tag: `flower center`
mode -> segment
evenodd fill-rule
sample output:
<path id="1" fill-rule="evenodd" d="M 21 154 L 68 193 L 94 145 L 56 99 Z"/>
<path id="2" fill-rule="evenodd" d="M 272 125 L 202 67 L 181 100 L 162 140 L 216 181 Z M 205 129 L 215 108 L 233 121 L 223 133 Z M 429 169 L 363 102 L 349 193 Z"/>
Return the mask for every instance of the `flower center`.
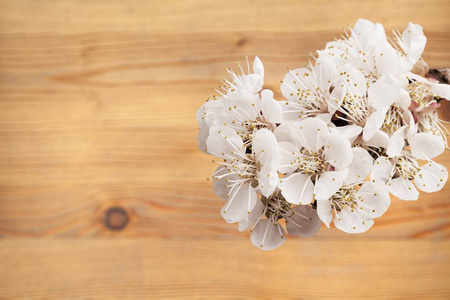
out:
<path id="1" fill-rule="evenodd" d="M 246 182 L 250 182 L 250 184 L 254 187 L 258 185 L 256 178 L 257 173 L 260 167 L 254 158 L 254 155 L 250 154 L 240 154 L 238 159 L 231 156 L 227 156 L 230 158 L 222 161 L 218 161 L 214 160 L 213 162 L 217 163 L 224 166 L 227 172 L 226 174 L 220 175 L 215 175 L 214 178 L 219 179 L 226 177 L 226 187 L 232 189 Z M 234 180 L 229 178 L 233 175 L 237 175 Z"/>
<path id="2" fill-rule="evenodd" d="M 286 101 L 285 104 L 292 107 L 289 111 L 289 113 L 298 113 L 298 118 L 313 117 L 320 113 L 328 112 L 328 100 L 330 93 L 329 89 L 322 89 L 318 86 L 318 82 L 322 77 L 321 71 L 320 67 L 318 75 L 310 63 L 310 70 L 301 75 L 290 70 L 289 71 L 295 80 L 292 82 L 293 86 L 286 82 L 281 82 L 291 89 L 290 95 L 294 101 Z"/>
<path id="3" fill-rule="evenodd" d="M 416 81 L 411 81 L 411 82 L 408 86 L 410 96 L 412 101 L 416 102 L 420 107 L 426 107 L 431 104 L 434 100 L 434 95 L 424 83 Z"/>
<path id="4" fill-rule="evenodd" d="M 417 174 L 420 169 L 418 163 L 414 159 L 409 157 L 409 156 L 404 155 L 397 157 L 393 158 L 393 163 L 395 167 L 393 172 L 395 172 L 393 177 L 401 177 L 408 180 L 411 180 L 415 178 Z"/>
<path id="5" fill-rule="evenodd" d="M 418 126 L 418 132 L 431 133 L 438 136 L 442 137 L 443 140 L 448 149 L 448 144 L 447 137 L 449 133 L 448 129 L 444 126 L 438 116 L 437 112 L 435 108 L 428 107 L 420 111 L 416 111 L 413 113 L 416 119 Z"/>
<path id="6" fill-rule="evenodd" d="M 239 159 L 235 158 L 231 160 L 224 160 L 223 164 L 227 166 L 229 173 L 233 173 L 238 175 L 240 178 L 245 179 L 251 179 L 255 178 L 258 168 L 257 164 L 253 158 L 253 155 L 249 154 L 246 154 L 247 158 L 248 159 Z"/>
<path id="7" fill-rule="evenodd" d="M 277 128 L 276 124 L 267 121 L 261 113 L 253 120 L 236 121 L 234 120 L 230 123 L 232 124 L 226 123 L 224 125 L 235 130 L 238 135 L 244 140 L 250 140 L 254 132 L 260 129 L 264 128 L 269 130 L 273 132 Z"/>
<path id="8" fill-rule="evenodd" d="M 391 136 L 392 134 L 404 125 L 406 124 L 404 121 L 404 117 L 401 112 L 399 106 L 395 105 L 392 105 L 387 112 L 386 115 L 384 122 L 381 128 L 381 130 Z"/>
<path id="9" fill-rule="evenodd" d="M 347 91 L 343 96 L 341 100 L 337 99 L 333 99 L 330 101 L 330 105 L 334 105 L 337 110 L 336 114 L 334 116 L 335 118 L 340 119 L 349 123 L 353 123 L 359 126 L 364 126 L 366 120 L 369 115 L 368 102 L 366 94 L 362 94 L 358 95 L 356 89 L 358 86 L 358 84 L 354 82 L 348 73 L 344 71 L 344 72 L 339 73 L 343 80 L 339 86 Z"/>
<path id="10" fill-rule="evenodd" d="M 352 211 L 358 208 L 358 205 L 356 199 L 357 196 L 360 200 L 361 198 L 362 197 L 356 195 L 357 191 L 355 187 L 342 187 L 332 196 L 331 201 L 332 208 L 336 211 L 340 211 L 350 207 Z"/>
<path id="11" fill-rule="evenodd" d="M 263 197 L 262 196 L 262 201 L 266 206 L 266 217 L 269 218 L 273 218 L 274 221 L 287 217 L 285 216 L 290 216 L 292 212 L 291 211 L 290 205 L 281 194 L 282 193 L 277 192 L 269 198 Z"/>
<path id="12" fill-rule="evenodd" d="M 328 169 L 329 165 L 323 157 L 324 150 L 320 149 L 316 152 L 311 151 L 304 149 L 298 152 L 291 152 L 295 159 L 290 163 L 293 165 L 297 165 L 299 172 L 305 174 L 309 175 L 313 175 L 322 173 Z"/>

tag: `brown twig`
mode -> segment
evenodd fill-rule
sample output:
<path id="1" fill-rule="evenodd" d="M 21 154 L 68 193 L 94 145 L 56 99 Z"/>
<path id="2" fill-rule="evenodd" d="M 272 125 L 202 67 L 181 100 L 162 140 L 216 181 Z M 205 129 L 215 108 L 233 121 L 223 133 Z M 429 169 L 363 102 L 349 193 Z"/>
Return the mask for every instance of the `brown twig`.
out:
<path id="1" fill-rule="evenodd" d="M 448 68 L 440 68 L 438 69 L 430 69 L 426 75 L 426 77 L 432 78 L 437 80 L 441 83 L 449 84 L 449 77 L 450 69 Z"/>

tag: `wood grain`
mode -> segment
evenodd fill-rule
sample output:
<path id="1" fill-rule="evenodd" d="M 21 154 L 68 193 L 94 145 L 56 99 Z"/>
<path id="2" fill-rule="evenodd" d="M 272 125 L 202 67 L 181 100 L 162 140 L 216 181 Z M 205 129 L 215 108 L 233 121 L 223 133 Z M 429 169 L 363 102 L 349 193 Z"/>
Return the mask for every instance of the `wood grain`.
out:
<path id="1" fill-rule="evenodd" d="M 250 241 L 223 240 L 219 241 L 170 241 L 158 239 L 108 240 L 89 240 L 43 239 L 7 240 L 0 249 L 0 254 L 3 258 L 0 274 L 4 288 L 1 296 L 7 298 L 91 298 L 180 298 L 276 299 L 322 299 L 326 298 L 345 299 L 448 299 L 448 278 L 450 274 L 450 264 L 447 259 L 450 246 L 449 241 L 380 241 L 291 241 L 282 247 L 270 252 L 263 252 L 251 246 Z M 14 247 L 14 252 L 6 250 Z"/>
<path id="2" fill-rule="evenodd" d="M 195 111 L 204 102 L 228 67 L 250 55 L 258 55 L 265 62 L 267 87 L 277 91 L 287 67 L 303 66 L 310 52 L 325 46 L 326 41 L 340 34 L 342 27 L 362 17 L 383 23 L 388 30 L 405 27 L 409 21 L 423 24 L 428 41 L 424 57 L 431 67 L 449 66 L 449 1 L 342 1 L 338 3 L 327 1 L 231 1 L 220 3 L 205 1 L 38 1 L 0 1 L 0 298 L 180 298 L 362 298 L 450 298 L 449 263 L 450 216 L 449 185 L 438 193 L 422 195 L 418 202 L 394 200 L 388 212 L 377 220 L 373 228 L 363 235 L 347 235 L 335 229 L 324 229 L 311 240 L 291 239 L 280 249 L 270 253 L 261 252 L 250 244 L 247 233 L 238 233 L 237 226 L 224 223 L 218 211 L 223 202 L 215 196 L 207 179 L 216 167 L 208 156 L 197 150 Z M 114 206 L 125 211 L 127 222 L 122 230 L 111 230 L 123 215 L 105 220 L 105 213 Z M 436 161 L 450 168 L 450 153 L 446 152 Z"/>

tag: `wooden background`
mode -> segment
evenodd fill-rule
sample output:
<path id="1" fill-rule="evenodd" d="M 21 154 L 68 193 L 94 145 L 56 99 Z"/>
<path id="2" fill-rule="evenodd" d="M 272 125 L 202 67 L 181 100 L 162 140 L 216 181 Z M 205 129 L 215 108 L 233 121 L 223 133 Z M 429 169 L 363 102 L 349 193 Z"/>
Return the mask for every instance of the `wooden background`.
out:
<path id="1" fill-rule="evenodd" d="M 223 203 L 213 193 L 211 183 L 206 181 L 216 166 L 197 149 L 195 112 L 225 73 L 225 68 L 243 60 L 245 55 L 259 55 L 266 65 L 266 87 L 277 90 L 287 67 L 303 66 L 309 52 L 321 48 L 348 24 L 353 25 L 359 16 L 383 23 L 388 30 L 406 27 L 409 21 L 422 24 L 429 40 L 424 57 L 432 67 L 449 66 L 450 4 L 449 0 L 427 1 L 407 0 L 389 1 L 153 1 L 59 1 L 0 1 L 0 298 L 80 299 L 147 298 L 285 298 L 308 299 L 339 298 L 346 299 L 363 298 L 450 299 L 450 184 L 438 193 L 422 196 L 418 202 L 393 201 L 391 208 L 367 234 L 347 235 L 335 229 L 324 229 L 311 239 L 289 239 L 280 249 L 264 253 L 250 244 L 247 233 L 238 233 L 236 225 L 227 225 L 218 212 Z M 450 155 L 448 151 L 437 160 L 450 168 Z M 120 207 L 114 211 L 106 217 L 110 207 Z"/>

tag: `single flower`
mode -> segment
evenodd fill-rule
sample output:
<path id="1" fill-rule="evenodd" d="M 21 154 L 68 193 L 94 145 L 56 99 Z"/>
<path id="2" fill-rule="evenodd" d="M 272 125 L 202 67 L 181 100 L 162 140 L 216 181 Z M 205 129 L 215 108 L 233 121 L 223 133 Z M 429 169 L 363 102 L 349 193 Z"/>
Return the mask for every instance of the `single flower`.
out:
<path id="1" fill-rule="evenodd" d="M 223 127 L 218 130 L 210 134 L 207 140 L 208 152 L 225 160 L 217 163 L 221 164 L 213 176 L 214 182 L 213 186 L 216 193 L 228 201 L 221 210 L 221 214 L 228 223 L 238 222 L 246 217 L 253 209 L 257 201 L 257 191 L 265 196 L 271 195 L 275 190 L 279 181 L 276 169 L 279 153 L 277 142 L 272 132 L 266 129 L 262 129 L 255 132 L 250 140 L 245 143 L 235 131 L 227 127 Z"/>
<path id="2" fill-rule="evenodd" d="M 279 172 L 286 174 L 280 181 L 279 187 L 282 194 L 288 202 L 295 204 L 310 204 L 315 196 L 320 197 L 326 197 L 322 195 L 331 195 L 339 189 L 345 177 L 348 165 L 352 162 L 352 154 L 350 142 L 346 138 L 336 134 L 331 134 L 325 122 L 316 118 L 308 118 L 300 122 L 288 124 L 278 127 L 275 133 L 279 142 L 280 154 L 279 164 L 277 168 Z"/>
<path id="3" fill-rule="evenodd" d="M 394 133 L 389 143 L 385 156 L 378 157 L 371 172 L 370 179 L 375 182 L 381 182 L 387 185 L 389 192 L 393 195 L 402 200 L 417 200 L 419 193 L 417 189 L 430 193 L 440 190 L 446 182 L 448 175 L 447 169 L 443 166 L 430 160 L 444 151 L 444 145 L 440 138 L 429 133 L 420 133 L 416 134 L 413 130 L 409 131 L 407 139 L 410 146 L 410 150 L 405 150 L 405 133 L 406 127 L 402 127 Z M 420 167 L 417 159 L 429 161 L 424 166 Z"/>
<path id="4" fill-rule="evenodd" d="M 390 198 L 386 186 L 382 183 L 365 181 L 373 165 L 373 160 L 366 150 L 359 148 L 353 148 L 353 159 L 343 185 L 339 190 L 329 197 L 317 198 L 317 208 L 318 214 L 323 223 L 328 227 L 333 219 L 333 211 L 334 213 L 334 223 L 337 228 L 348 233 L 359 233 L 367 231 L 374 223 L 373 219 L 378 217 L 385 213 L 390 204 Z"/>
<path id="5" fill-rule="evenodd" d="M 314 117 L 320 115 L 325 118 L 329 118 L 335 111 L 334 107 L 328 105 L 328 101 L 332 101 L 332 88 L 336 74 L 336 65 L 329 55 L 323 54 L 316 59 L 314 66 L 310 63 L 308 68 L 301 68 L 287 71 L 288 72 L 282 81 L 281 88 L 283 95 L 287 100 L 283 106 L 283 119 L 286 121 L 296 121 L 308 117 Z"/>
<path id="6" fill-rule="evenodd" d="M 317 211 L 310 206 L 299 205 L 292 208 L 290 202 L 289 204 L 279 192 L 276 192 L 269 197 L 262 197 L 262 201 L 258 201 L 250 215 L 239 222 L 239 230 L 242 231 L 251 226 L 251 234 L 250 238 L 252 243 L 257 247 L 263 250 L 272 250 L 282 245 L 286 239 L 285 231 L 279 220 L 285 219 L 286 229 L 291 236 L 309 237 L 315 234 L 320 230 L 321 222 L 317 215 Z"/>

